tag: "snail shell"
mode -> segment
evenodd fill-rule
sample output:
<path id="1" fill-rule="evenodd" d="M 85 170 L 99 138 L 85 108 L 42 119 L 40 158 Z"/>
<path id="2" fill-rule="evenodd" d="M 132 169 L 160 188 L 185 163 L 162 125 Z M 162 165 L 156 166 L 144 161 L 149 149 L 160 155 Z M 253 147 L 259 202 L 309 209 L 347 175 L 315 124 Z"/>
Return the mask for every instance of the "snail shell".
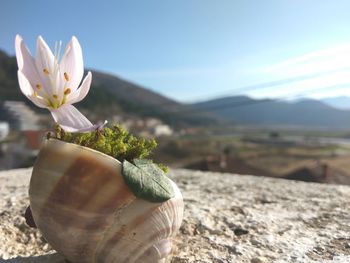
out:
<path id="1" fill-rule="evenodd" d="M 116 262 L 151 262 L 164 262 L 167 256 L 171 251 L 171 239 L 179 229 L 183 218 L 183 201 L 181 193 L 175 183 L 171 181 L 175 194 L 174 198 L 162 203 L 154 203 L 137 198 L 129 189 L 125 183 L 121 172 L 122 166 L 120 162 L 109 156 L 85 147 L 53 139 L 49 139 L 44 142 L 34 166 L 29 188 L 30 203 L 34 221 L 50 245 L 69 260 L 75 263 L 99 262 L 103 263 Z"/>

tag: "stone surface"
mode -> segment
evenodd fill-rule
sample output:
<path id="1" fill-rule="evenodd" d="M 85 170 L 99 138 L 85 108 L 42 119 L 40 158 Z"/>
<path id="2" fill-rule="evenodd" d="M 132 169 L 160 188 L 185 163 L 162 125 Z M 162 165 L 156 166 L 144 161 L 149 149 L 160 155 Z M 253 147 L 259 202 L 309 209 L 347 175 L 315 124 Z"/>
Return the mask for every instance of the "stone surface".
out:
<path id="1" fill-rule="evenodd" d="M 174 241 L 174 248 L 169 262 L 176 263 L 199 262 L 245 262 L 250 263 L 281 262 L 350 262 L 350 187 L 306 183 L 259 177 L 234 175 L 230 174 L 208 173 L 185 170 L 173 170 L 171 176 L 178 184 L 183 193 L 185 201 L 185 218 L 180 233 Z M 27 227 L 22 216 L 28 203 L 28 189 L 31 169 L 10 170 L 0 173 L 0 263 L 48 262 L 63 263 L 64 259 L 53 251 L 37 231 Z"/>

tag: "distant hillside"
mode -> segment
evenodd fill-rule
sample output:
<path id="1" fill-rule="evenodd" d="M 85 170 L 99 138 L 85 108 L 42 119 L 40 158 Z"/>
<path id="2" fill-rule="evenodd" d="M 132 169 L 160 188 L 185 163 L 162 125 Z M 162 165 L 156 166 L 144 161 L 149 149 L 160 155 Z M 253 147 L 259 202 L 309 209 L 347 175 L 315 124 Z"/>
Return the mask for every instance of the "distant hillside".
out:
<path id="1" fill-rule="evenodd" d="M 338 109 L 349 110 L 350 108 L 350 97 L 346 96 L 339 96 L 337 97 L 327 98 L 320 100 L 323 102 L 328 105 Z"/>
<path id="2" fill-rule="evenodd" d="M 17 64 L 15 59 L 14 58 L 10 58 L 7 54 L 0 50 L 0 100 L 23 100 L 23 95 L 20 93 L 18 85 L 17 76 Z"/>
<path id="3" fill-rule="evenodd" d="M 94 102 L 97 92 L 102 91 L 105 95 L 109 94 L 105 99 L 113 98 L 112 104 L 126 113 L 132 113 L 141 116 L 152 116 L 157 117 L 170 124 L 175 125 L 210 125 L 218 122 L 214 117 L 209 114 L 196 111 L 189 114 L 187 113 L 189 106 L 175 101 L 152 91 L 135 84 L 112 75 L 96 71 L 93 71 L 93 82 L 92 86 L 94 90 L 90 95 L 88 99 L 83 101 L 82 106 L 95 103 Z M 90 108 L 94 108 L 92 104 Z"/>
<path id="4" fill-rule="evenodd" d="M 242 124 L 273 125 L 279 125 L 298 126 L 320 128 L 350 128 L 350 110 L 339 110 L 329 106 L 319 101 L 313 100 L 304 100 L 296 102 L 286 102 L 275 100 L 256 100 L 243 96 L 233 96 L 235 97 L 230 97 L 212 100 L 193 104 L 193 107 L 212 113 L 227 120 Z"/>
<path id="5" fill-rule="evenodd" d="M 93 78 L 92 86 L 88 95 L 83 101 L 76 105 L 81 109 L 89 111 L 98 118 L 108 118 L 109 115 L 117 114 L 126 115 L 135 115 L 140 117 L 147 116 L 160 118 L 165 122 L 174 126 L 211 125 L 217 123 L 217 120 L 208 114 L 198 113 L 190 114 L 181 113 L 183 108 L 189 109 L 187 105 L 182 104 L 135 84 L 112 75 L 103 73 L 93 70 L 92 74 Z M 15 58 L 8 55 L 0 50 L 0 101 L 9 100 L 15 100 L 24 101 L 30 106 L 37 111 L 45 112 L 36 107 L 23 96 L 20 91 L 17 80 L 17 64 Z"/>

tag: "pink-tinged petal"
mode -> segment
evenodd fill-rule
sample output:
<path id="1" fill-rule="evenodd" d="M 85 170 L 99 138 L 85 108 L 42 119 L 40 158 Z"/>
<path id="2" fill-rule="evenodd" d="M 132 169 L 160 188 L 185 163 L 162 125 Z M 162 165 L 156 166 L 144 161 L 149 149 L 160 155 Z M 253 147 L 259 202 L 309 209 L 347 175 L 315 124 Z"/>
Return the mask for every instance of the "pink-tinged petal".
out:
<path id="1" fill-rule="evenodd" d="M 81 86 L 67 97 L 67 103 L 69 104 L 73 104 L 80 101 L 85 98 L 85 97 L 88 93 L 90 88 L 92 79 L 92 75 L 91 72 L 88 72 L 87 76 L 86 76 L 81 85 Z"/>
<path id="2" fill-rule="evenodd" d="M 49 107 L 47 105 L 47 101 L 44 99 L 40 97 L 36 97 L 35 95 L 31 95 L 29 99 L 37 106 L 41 108 L 44 108 L 49 109 Z"/>
<path id="3" fill-rule="evenodd" d="M 71 40 L 68 44 L 66 48 L 60 63 L 60 69 L 63 79 L 67 80 L 67 87 L 74 91 L 78 88 L 83 76 L 84 71 L 83 60 L 82 50 L 77 38 L 73 36 Z"/>
<path id="4" fill-rule="evenodd" d="M 37 46 L 35 62 L 36 63 L 37 71 L 43 83 L 42 84 L 46 91 L 49 95 L 52 95 L 56 92 L 52 90 L 52 81 L 56 81 L 53 74 L 55 70 L 54 69 L 55 61 L 54 56 L 52 52 L 44 40 L 40 35 L 37 40 Z"/>
<path id="5" fill-rule="evenodd" d="M 33 86 L 34 86 L 39 83 L 41 83 L 41 80 L 37 71 L 36 68 L 35 62 L 21 36 L 17 35 L 15 41 L 15 46 L 17 62 L 19 70 L 23 73 L 31 84 Z"/>
<path id="6" fill-rule="evenodd" d="M 42 98 L 40 98 L 35 96 L 34 91 L 29 81 L 28 80 L 21 71 L 18 70 L 18 79 L 20 88 L 23 94 L 37 106 L 41 108 L 47 108 L 46 101 Z"/>
<path id="7" fill-rule="evenodd" d="M 19 85 L 22 92 L 25 96 L 30 96 L 35 93 L 31 85 L 28 80 L 20 70 L 19 69 L 17 73 L 18 77 Z"/>
<path id="8" fill-rule="evenodd" d="M 63 99 L 64 85 L 65 87 L 64 82 L 60 75 L 60 71 L 58 70 L 57 70 L 55 75 L 54 76 L 55 93 L 58 97 L 60 101 L 61 100 Z"/>
<path id="9" fill-rule="evenodd" d="M 81 113 L 73 106 L 71 105 L 65 104 L 60 107 L 56 109 L 51 110 L 51 113 L 54 119 L 62 128 L 63 129 L 68 132 L 78 132 L 85 129 L 91 129 L 93 126 L 91 122 Z"/>

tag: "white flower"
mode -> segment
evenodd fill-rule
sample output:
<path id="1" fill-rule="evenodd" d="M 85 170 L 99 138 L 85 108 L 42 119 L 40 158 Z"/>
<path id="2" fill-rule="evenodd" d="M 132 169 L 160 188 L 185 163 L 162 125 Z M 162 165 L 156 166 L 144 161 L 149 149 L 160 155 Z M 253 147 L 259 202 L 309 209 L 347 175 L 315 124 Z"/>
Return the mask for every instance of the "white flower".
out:
<path id="1" fill-rule="evenodd" d="M 36 55 L 35 60 L 31 55 L 22 38 L 18 34 L 15 41 L 15 45 L 18 68 L 18 78 L 20 88 L 24 95 L 33 102 L 36 106 L 49 109 L 55 121 L 65 130 L 69 132 L 83 132 L 92 130 L 96 128 L 91 122 L 72 105 L 73 104 L 82 100 L 87 94 L 90 88 L 92 76 L 90 71 L 81 83 L 84 71 L 82 52 L 79 42 L 74 35 L 68 44 L 60 61 L 59 60 L 60 47 L 56 46 L 54 55 L 48 46 L 41 36 L 38 37 Z"/>

